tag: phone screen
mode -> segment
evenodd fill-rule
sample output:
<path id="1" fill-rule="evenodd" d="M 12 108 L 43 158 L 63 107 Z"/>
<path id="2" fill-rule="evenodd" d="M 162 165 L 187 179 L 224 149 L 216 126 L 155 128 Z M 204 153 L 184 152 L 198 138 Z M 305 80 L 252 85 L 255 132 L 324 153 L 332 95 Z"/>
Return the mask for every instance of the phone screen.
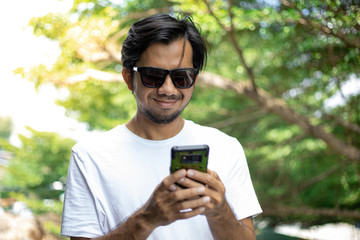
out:
<path id="1" fill-rule="evenodd" d="M 170 172 L 172 173 L 178 170 L 183 169 L 193 169 L 204 172 L 207 172 L 207 168 L 209 152 L 209 146 L 205 144 L 203 145 L 196 145 L 180 146 L 176 146 L 172 147 L 171 152 L 171 161 Z"/>

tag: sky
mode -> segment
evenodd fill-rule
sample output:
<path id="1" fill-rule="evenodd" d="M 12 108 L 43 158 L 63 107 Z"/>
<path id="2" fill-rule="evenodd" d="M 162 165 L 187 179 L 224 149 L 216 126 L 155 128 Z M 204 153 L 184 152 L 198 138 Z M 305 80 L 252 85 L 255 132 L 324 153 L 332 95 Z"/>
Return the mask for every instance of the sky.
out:
<path id="1" fill-rule="evenodd" d="M 51 86 L 42 86 L 37 92 L 34 87 L 34 84 L 18 75 L 14 75 L 13 71 L 19 67 L 23 67 L 27 68 L 42 63 L 48 65 L 54 63 L 59 52 L 57 43 L 49 40 L 43 37 L 37 37 L 33 35 L 32 30 L 28 25 L 29 20 L 33 17 L 45 16 L 49 12 L 67 12 L 72 6 L 72 0 L 12 0 L 2 2 L 0 17 L 0 30 L 1 34 L 0 43 L 0 116 L 11 116 L 14 124 L 14 130 L 9 142 L 17 146 L 20 145 L 18 134 L 22 134 L 28 136 L 29 133 L 24 126 L 28 126 L 38 131 L 58 132 L 65 137 L 70 137 L 76 140 L 86 137 L 88 133 L 86 124 L 79 123 L 75 120 L 65 116 L 65 109 L 55 104 L 54 101 L 59 97 L 61 93 Z"/>

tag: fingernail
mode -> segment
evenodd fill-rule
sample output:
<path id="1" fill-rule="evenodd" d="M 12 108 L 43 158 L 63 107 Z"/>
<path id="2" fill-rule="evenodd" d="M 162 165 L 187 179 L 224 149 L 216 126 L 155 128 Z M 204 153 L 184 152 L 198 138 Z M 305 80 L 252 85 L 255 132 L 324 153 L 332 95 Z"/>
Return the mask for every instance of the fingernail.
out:
<path id="1" fill-rule="evenodd" d="M 200 207 L 199 210 L 200 214 L 201 213 L 205 211 L 205 208 L 204 207 Z"/>
<path id="2" fill-rule="evenodd" d="M 187 173 L 188 176 L 194 176 L 194 171 L 192 170 L 188 170 Z"/>
<path id="3" fill-rule="evenodd" d="M 204 187 L 199 187 L 197 188 L 198 192 L 198 193 L 202 193 L 206 190 L 205 189 Z"/>
<path id="4" fill-rule="evenodd" d="M 205 203 L 209 203 L 210 202 L 210 198 L 211 197 L 207 196 L 203 198 L 203 202 Z"/>
<path id="5" fill-rule="evenodd" d="M 182 169 L 178 171 L 177 174 L 179 177 L 187 175 L 186 174 L 186 170 Z"/>
<path id="6" fill-rule="evenodd" d="M 183 178 L 182 178 L 178 180 L 178 183 L 182 183 L 186 180 Z"/>
<path id="7" fill-rule="evenodd" d="M 175 185 L 171 185 L 169 188 L 170 191 L 175 191 L 176 190 L 176 186 Z"/>

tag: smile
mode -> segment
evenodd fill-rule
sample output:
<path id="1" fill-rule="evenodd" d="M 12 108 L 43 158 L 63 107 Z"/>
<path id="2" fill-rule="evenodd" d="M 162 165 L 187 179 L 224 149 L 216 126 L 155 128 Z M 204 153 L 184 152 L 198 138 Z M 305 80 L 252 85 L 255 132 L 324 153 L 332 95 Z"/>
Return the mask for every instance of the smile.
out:
<path id="1" fill-rule="evenodd" d="M 173 106 L 174 106 L 177 101 L 171 100 L 173 101 L 166 101 L 156 100 L 155 98 L 155 102 L 160 106 L 164 108 L 169 108 Z"/>

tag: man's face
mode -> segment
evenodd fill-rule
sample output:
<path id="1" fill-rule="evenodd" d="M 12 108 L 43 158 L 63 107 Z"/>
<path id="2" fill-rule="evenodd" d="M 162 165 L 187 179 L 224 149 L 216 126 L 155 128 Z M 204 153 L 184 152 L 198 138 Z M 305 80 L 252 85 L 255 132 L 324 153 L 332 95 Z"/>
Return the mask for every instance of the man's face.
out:
<path id="1" fill-rule="evenodd" d="M 137 113 L 138 117 L 143 117 L 152 122 L 158 124 L 164 124 L 172 122 L 179 117 L 181 113 L 188 103 L 192 95 L 194 88 L 194 84 L 191 88 L 185 89 L 180 89 L 175 87 L 169 74 L 162 86 L 158 88 L 149 88 L 144 86 L 141 82 L 140 74 L 135 71 L 132 83 L 133 91 L 137 104 L 138 109 Z M 183 50 L 184 46 L 184 40 L 180 39 L 168 44 L 157 43 L 150 45 L 142 55 L 136 66 L 139 67 L 155 67 L 169 70 L 179 68 L 192 68 L 192 48 L 190 43 L 186 40 L 185 51 Z M 182 59 L 182 54 L 184 55 Z"/>

